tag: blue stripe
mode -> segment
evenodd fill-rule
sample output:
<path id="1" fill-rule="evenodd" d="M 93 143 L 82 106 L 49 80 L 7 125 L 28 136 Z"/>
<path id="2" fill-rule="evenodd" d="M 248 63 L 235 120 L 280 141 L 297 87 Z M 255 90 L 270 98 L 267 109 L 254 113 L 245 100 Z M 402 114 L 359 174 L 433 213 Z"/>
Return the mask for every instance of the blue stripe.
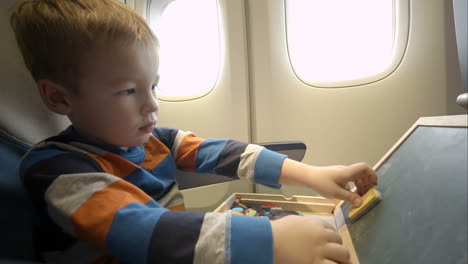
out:
<path id="1" fill-rule="evenodd" d="M 215 169 L 219 156 L 221 152 L 227 144 L 227 140 L 207 139 L 201 143 L 198 149 L 196 160 L 196 166 L 195 171 L 201 173 L 215 173 Z"/>
<path id="2" fill-rule="evenodd" d="M 265 217 L 250 217 L 235 215 L 231 215 L 231 230 L 226 230 L 231 234 L 230 246 L 232 247 L 227 249 L 231 256 L 230 263 L 235 264 L 239 263 L 246 264 L 266 263 L 265 264 L 273 263 L 273 240 L 271 226 L 269 219 Z"/>
<path id="3" fill-rule="evenodd" d="M 255 165 L 254 174 L 254 182 L 273 188 L 280 188 L 281 186 L 279 183 L 279 178 L 282 166 L 284 159 L 288 156 L 271 151 L 267 149 L 263 149 L 260 153 L 258 157 Z"/>
<path id="4" fill-rule="evenodd" d="M 152 169 L 151 174 L 156 175 L 157 175 L 158 179 L 159 179 L 165 182 L 169 182 L 171 183 L 175 182 L 176 166 L 174 159 L 172 155 L 168 155 L 162 160 Z"/>
<path id="5" fill-rule="evenodd" d="M 131 183 L 139 188 L 156 200 L 162 197 L 172 186 L 176 182 L 175 177 L 176 171 L 176 167 L 172 156 L 168 155 L 150 172 L 140 167 L 135 170 L 123 179 Z"/>
<path id="6" fill-rule="evenodd" d="M 71 153 L 71 151 L 67 151 L 60 148 L 54 145 L 48 145 L 34 149 L 25 157 L 20 166 L 20 170 L 19 172 L 22 178 L 24 176 L 24 172 L 35 164 L 39 163 L 40 161 L 49 159 L 59 155 L 64 154 Z"/>
<path id="7" fill-rule="evenodd" d="M 133 203 L 119 210 L 115 215 L 107 236 L 106 240 L 109 251 L 112 255 L 127 263 L 147 263 L 148 250 L 154 229 L 162 214 L 163 214 L 169 210 L 160 207 L 154 200 L 152 200 L 144 205 L 140 203 Z"/>

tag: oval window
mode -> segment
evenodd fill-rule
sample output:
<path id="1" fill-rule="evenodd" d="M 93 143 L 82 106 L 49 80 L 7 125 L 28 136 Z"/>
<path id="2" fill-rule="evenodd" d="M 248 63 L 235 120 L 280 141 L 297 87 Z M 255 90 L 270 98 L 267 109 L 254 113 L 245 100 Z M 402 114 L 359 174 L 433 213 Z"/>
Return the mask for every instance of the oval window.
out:
<path id="1" fill-rule="evenodd" d="M 162 100 L 175 101 L 195 99 L 205 95 L 213 89 L 217 80 L 221 63 L 220 52 L 220 41 L 218 11 L 217 0 L 172 0 L 166 1 L 148 1 L 147 20 L 160 41 L 160 69 L 159 98 Z"/>
<path id="2" fill-rule="evenodd" d="M 290 63 L 295 73 L 300 80 L 312 86 L 323 87 L 339 87 L 359 85 L 379 80 L 390 74 L 400 63 L 406 46 L 408 27 L 408 5 L 403 3 L 408 0 L 357 0 L 353 1 L 341 0 L 285 0 L 287 41 Z"/>

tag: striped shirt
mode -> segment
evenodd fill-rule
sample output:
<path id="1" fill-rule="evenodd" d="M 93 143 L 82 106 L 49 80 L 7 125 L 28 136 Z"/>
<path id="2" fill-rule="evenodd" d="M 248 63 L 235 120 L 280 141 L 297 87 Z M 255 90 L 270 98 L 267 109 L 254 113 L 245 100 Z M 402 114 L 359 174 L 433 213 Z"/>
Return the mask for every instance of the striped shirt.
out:
<path id="1" fill-rule="evenodd" d="M 170 128 L 156 127 L 147 143 L 143 146 L 132 147 L 126 150 L 95 144 L 80 137 L 70 126 L 67 130 L 36 145 L 25 155 L 20 167 L 20 172 L 25 188 L 35 207 L 37 247 L 47 262 L 59 263 L 273 263 L 273 246 L 271 226 L 267 218 L 241 216 L 225 213 L 198 213 L 185 211 L 183 197 L 178 189 L 175 175 L 177 169 L 185 171 L 218 174 L 262 184 L 270 187 L 279 188 L 278 179 L 285 156 L 256 145 L 230 140 L 204 139 L 196 136 L 192 133 Z"/>

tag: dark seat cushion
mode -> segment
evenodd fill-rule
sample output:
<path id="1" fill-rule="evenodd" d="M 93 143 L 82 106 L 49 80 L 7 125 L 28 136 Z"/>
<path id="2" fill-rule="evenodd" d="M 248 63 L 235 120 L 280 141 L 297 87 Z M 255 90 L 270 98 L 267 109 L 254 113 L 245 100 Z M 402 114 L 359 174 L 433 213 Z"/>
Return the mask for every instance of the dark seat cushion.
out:
<path id="1" fill-rule="evenodd" d="M 32 212 L 30 203 L 26 196 L 19 177 L 18 168 L 21 158 L 29 147 L 17 142 L 0 131 L 0 235 L 0 260 L 8 259 L 15 260 L 36 260 L 35 254 L 33 249 L 32 232 Z"/>

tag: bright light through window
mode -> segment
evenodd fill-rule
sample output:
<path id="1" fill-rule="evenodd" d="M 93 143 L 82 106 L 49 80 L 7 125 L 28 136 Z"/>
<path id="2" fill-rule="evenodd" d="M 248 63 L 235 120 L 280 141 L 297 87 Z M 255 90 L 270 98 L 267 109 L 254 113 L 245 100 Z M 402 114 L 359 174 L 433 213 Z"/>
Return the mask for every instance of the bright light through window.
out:
<path id="1" fill-rule="evenodd" d="M 149 22 L 160 41 L 160 80 L 159 87 L 162 100 L 167 96 L 185 99 L 195 98 L 203 95 L 212 90 L 217 80 L 220 64 L 220 47 L 217 4 L 216 0 L 175 0 L 166 5 L 161 12 L 158 1 L 154 1 L 154 8 L 150 5 Z"/>
<path id="2" fill-rule="evenodd" d="M 393 0 L 356 0 L 352 1 L 346 0 L 286 0 L 287 41 L 290 60 L 294 70 L 300 79 L 307 83 L 332 82 L 353 80 L 374 75 L 382 72 L 392 63 L 394 44 L 394 15 Z"/>

